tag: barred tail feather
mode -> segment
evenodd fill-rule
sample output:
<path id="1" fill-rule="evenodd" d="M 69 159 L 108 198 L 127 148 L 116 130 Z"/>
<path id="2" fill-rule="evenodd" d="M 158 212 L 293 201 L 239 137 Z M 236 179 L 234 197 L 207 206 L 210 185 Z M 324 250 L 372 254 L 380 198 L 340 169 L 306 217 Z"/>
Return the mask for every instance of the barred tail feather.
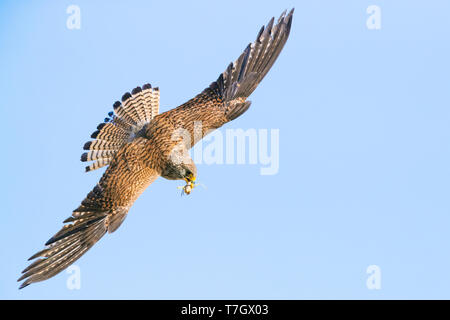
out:
<path id="1" fill-rule="evenodd" d="M 85 171 L 88 172 L 95 170 L 96 170 L 105 166 L 109 165 L 111 158 L 102 158 L 95 160 L 95 162 L 90 165 L 85 167 Z"/>
<path id="2" fill-rule="evenodd" d="M 116 101 L 113 106 L 114 111 L 110 112 L 104 123 L 99 124 L 96 131 L 92 133 L 91 137 L 93 140 L 86 143 L 83 148 L 88 151 L 81 155 L 81 162 L 94 161 L 94 163 L 86 167 L 86 172 L 98 169 L 107 165 L 112 161 L 117 151 L 127 143 L 130 142 L 139 135 L 143 127 L 157 115 L 159 111 L 159 88 L 153 88 L 150 84 L 146 84 L 142 87 L 133 88 L 132 93 L 127 92 L 122 97 L 122 102 Z"/>

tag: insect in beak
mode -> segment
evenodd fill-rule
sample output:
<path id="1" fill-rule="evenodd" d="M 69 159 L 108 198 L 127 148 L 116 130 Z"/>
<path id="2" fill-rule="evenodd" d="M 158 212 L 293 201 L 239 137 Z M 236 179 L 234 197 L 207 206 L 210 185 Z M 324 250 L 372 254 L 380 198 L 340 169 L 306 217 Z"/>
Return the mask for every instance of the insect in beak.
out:
<path id="1" fill-rule="evenodd" d="M 191 177 L 183 179 L 186 181 L 186 185 L 184 186 L 180 186 L 177 188 L 182 189 L 182 195 L 185 194 L 189 195 L 193 189 L 196 185 L 195 182 L 196 178 L 193 176 Z"/>

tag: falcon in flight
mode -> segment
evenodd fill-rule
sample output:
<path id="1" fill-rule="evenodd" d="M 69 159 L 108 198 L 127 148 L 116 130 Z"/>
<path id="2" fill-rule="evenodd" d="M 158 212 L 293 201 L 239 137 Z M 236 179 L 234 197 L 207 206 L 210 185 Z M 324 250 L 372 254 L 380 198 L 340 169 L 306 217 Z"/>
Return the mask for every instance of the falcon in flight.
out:
<path id="1" fill-rule="evenodd" d="M 46 247 L 29 258 L 34 261 L 24 270 L 18 281 L 24 280 L 19 288 L 24 288 L 30 284 L 48 279 L 56 275 L 77 260 L 108 232 L 112 233 L 122 224 L 130 208 L 143 191 L 160 176 L 170 180 L 183 180 L 187 183 L 182 190 L 188 195 L 196 185 L 197 168 L 187 152 L 191 147 L 208 133 L 235 119 L 247 111 L 251 103 L 247 99 L 256 88 L 270 69 L 279 55 L 287 40 L 290 32 L 294 9 L 288 13 L 284 12 L 275 23 L 273 17 L 266 26 L 261 28 L 254 42 L 249 44 L 236 61 L 230 64 L 217 80 L 195 97 L 174 109 L 159 114 L 159 89 L 146 84 L 124 94 L 121 100 L 114 103 L 113 109 L 92 135 L 93 140 L 84 145 L 85 152 L 81 155 L 81 162 L 92 162 L 85 170 L 89 171 L 108 166 L 100 181 L 66 220 L 63 228 L 45 243 Z"/>

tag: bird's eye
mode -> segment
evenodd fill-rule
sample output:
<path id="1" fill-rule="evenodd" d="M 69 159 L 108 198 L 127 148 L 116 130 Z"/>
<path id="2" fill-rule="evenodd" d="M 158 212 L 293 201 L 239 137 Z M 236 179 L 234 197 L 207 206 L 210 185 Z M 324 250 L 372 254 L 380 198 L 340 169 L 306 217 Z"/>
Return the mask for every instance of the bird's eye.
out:
<path id="1" fill-rule="evenodd" d="M 186 179 L 191 180 L 194 176 L 192 172 L 188 170 L 187 169 Z"/>

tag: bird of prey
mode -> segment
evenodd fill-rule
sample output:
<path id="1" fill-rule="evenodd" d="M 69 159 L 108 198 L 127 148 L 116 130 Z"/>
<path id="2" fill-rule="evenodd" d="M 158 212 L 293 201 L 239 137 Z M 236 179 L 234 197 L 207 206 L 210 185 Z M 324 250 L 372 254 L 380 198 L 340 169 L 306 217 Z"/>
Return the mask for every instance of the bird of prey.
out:
<path id="1" fill-rule="evenodd" d="M 160 176 L 170 180 L 182 180 L 186 182 L 184 192 L 189 194 L 195 186 L 197 170 L 193 160 L 189 157 L 188 150 L 206 134 L 235 119 L 247 111 L 251 103 L 247 99 L 266 75 L 279 55 L 287 40 L 290 32 L 294 9 L 287 13 L 283 12 L 275 24 L 273 17 L 267 25 L 261 28 L 254 42 L 249 44 L 235 62 L 229 64 L 225 71 L 202 92 L 182 105 L 163 113 L 159 114 L 159 89 L 147 84 L 133 89 L 131 93 L 125 93 L 120 101 L 114 102 L 113 109 L 92 135 L 93 140 L 86 143 L 81 158 L 82 162 L 93 161 L 85 170 L 89 171 L 108 166 L 99 182 L 67 219 L 63 228 L 46 242 L 46 247 L 29 258 L 29 260 L 37 259 L 25 269 L 18 281 L 24 280 L 20 288 L 51 278 L 76 261 L 102 237 L 107 233 L 112 233 L 121 225 L 134 202 L 147 187 Z M 194 123 L 201 123 L 201 130 L 196 135 Z M 175 135 L 180 130 L 186 134 Z"/>

